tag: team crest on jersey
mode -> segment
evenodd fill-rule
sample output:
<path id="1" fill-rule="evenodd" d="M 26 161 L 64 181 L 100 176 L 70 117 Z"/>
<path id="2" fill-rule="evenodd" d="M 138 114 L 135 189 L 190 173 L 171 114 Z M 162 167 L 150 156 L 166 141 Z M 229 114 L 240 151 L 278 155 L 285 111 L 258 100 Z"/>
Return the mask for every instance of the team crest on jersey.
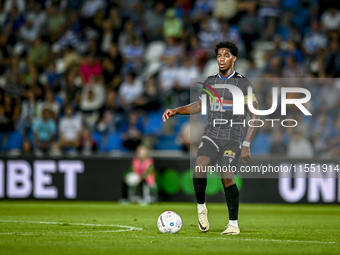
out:
<path id="1" fill-rule="evenodd" d="M 231 150 L 225 150 L 224 153 L 225 158 L 226 157 L 230 157 L 228 158 L 234 159 L 235 157 L 235 152 L 234 152 Z M 230 159 L 229 161 L 231 162 Z"/>
<path id="2" fill-rule="evenodd" d="M 198 149 L 202 147 L 203 146 L 203 142 L 200 142 L 199 147 L 198 145 Z"/>

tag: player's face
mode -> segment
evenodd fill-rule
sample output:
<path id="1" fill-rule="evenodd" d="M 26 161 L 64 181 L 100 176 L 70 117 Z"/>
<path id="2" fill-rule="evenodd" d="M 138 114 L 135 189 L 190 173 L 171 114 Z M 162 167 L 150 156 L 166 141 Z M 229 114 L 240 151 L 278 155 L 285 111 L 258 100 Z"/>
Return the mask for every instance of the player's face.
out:
<path id="1" fill-rule="evenodd" d="M 217 59 L 219 67 L 220 72 L 225 72 L 231 68 L 236 59 L 236 57 L 232 55 L 229 49 L 227 48 L 220 48 L 217 53 Z"/>

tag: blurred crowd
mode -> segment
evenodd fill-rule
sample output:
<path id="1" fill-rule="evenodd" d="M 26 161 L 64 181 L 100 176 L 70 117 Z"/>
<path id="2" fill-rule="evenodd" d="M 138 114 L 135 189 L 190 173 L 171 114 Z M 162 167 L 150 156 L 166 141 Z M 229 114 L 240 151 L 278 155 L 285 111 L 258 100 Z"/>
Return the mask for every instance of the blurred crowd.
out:
<path id="1" fill-rule="evenodd" d="M 258 155 L 277 155 L 295 157 L 338 157 L 340 153 L 340 123 L 339 110 L 340 87 L 336 78 L 340 76 L 339 38 L 340 34 L 340 1 L 324 0 L 144 0 L 0 0 L 0 149 L 4 151 L 19 150 L 21 154 L 46 153 L 57 155 L 65 153 L 90 155 L 96 152 L 107 152 L 111 149 L 125 151 L 134 150 L 149 137 L 148 146 L 157 149 L 167 149 L 168 140 L 160 146 L 161 136 L 168 135 L 178 146 L 169 145 L 169 149 L 175 149 L 195 153 L 189 141 L 194 144 L 201 134 L 190 134 L 190 123 L 179 122 L 169 127 L 161 122 L 160 115 L 164 109 L 190 103 L 190 78 L 204 78 L 216 63 L 213 48 L 220 41 L 227 40 L 235 42 L 239 48 L 236 70 L 253 81 L 261 107 L 268 110 L 271 104 L 271 94 L 265 81 L 257 79 L 305 78 L 311 81 L 298 85 L 306 87 L 313 93 L 309 108 L 313 113 L 313 117 L 303 116 L 292 108 L 291 115 L 300 122 L 297 129 L 288 129 L 264 127 L 258 130 L 259 144 L 264 138 L 268 143 L 268 149 L 258 150 Z M 278 118 L 280 112 L 276 111 L 271 117 Z M 194 118 L 198 125 L 202 124 L 199 118 Z"/>

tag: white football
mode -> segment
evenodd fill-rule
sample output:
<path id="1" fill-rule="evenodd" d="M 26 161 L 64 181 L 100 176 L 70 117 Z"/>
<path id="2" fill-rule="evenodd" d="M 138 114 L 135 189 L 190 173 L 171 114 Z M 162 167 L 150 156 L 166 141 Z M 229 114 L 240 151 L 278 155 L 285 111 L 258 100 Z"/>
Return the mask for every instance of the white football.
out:
<path id="1" fill-rule="evenodd" d="M 130 173 L 126 175 L 125 180 L 126 180 L 126 184 L 131 187 L 131 186 L 135 186 L 138 185 L 141 180 L 140 176 L 137 174 L 133 172 L 130 172 Z"/>
<path id="2" fill-rule="evenodd" d="M 170 211 L 166 211 L 159 216 L 157 223 L 158 229 L 163 233 L 169 233 L 174 234 L 179 232 L 182 226 L 182 222 L 181 218 L 176 212 Z"/>

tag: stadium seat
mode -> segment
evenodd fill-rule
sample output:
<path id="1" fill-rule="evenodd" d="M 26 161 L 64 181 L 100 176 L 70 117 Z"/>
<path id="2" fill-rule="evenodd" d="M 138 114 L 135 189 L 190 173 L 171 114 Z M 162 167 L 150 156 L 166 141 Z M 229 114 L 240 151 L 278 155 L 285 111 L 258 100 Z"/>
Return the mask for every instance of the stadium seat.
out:
<path id="1" fill-rule="evenodd" d="M 270 150 L 270 135 L 268 134 L 257 134 L 254 138 L 251 144 L 251 154 L 255 156 L 263 156 L 269 154 Z"/>
<path id="2" fill-rule="evenodd" d="M 174 131 L 176 135 L 181 129 L 184 123 L 190 120 L 190 117 L 187 115 L 178 115 L 175 117 L 177 121 L 177 123 L 174 127 Z"/>
<path id="3" fill-rule="evenodd" d="M 155 42 L 151 42 L 147 47 L 145 53 L 145 61 L 148 62 L 152 62 L 157 61 L 164 51 L 166 46 L 165 42 L 161 41 L 153 41 Z"/>
<path id="4" fill-rule="evenodd" d="M 8 132 L 8 136 L 3 149 L 5 151 L 9 151 L 13 149 L 21 149 L 23 138 L 20 132 L 18 131 L 14 131 L 9 133 Z"/>
<path id="5" fill-rule="evenodd" d="M 283 0 L 282 3 L 281 8 L 284 10 L 297 10 L 300 6 L 300 1 L 294 0 Z"/>
<path id="6" fill-rule="evenodd" d="M 108 152 L 114 150 L 123 150 L 122 143 L 121 133 L 112 133 L 108 135 L 107 139 L 107 143 L 102 149 L 106 152 Z"/>
<path id="7" fill-rule="evenodd" d="M 98 150 L 102 150 L 102 142 L 103 134 L 98 132 L 94 132 L 92 135 L 92 136 L 97 142 L 98 146 Z"/>
<path id="8" fill-rule="evenodd" d="M 160 136 L 159 138 L 159 142 L 156 144 L 155 149 L 158 150 L 181 150 L 181 145 L 177 144 L 176 141 L 176 136 L 172 135 L 168 136 Z"/>
<path id="9" fill-rule="evenodd" d="M 161 111 L 154 113 L 150 113 L 148 116 L 148 118 L 145 130 L 145 134 L 159 134 L 162 132 L 163 128 L 163 124 L 162 117 L 163 111 Z"/>

